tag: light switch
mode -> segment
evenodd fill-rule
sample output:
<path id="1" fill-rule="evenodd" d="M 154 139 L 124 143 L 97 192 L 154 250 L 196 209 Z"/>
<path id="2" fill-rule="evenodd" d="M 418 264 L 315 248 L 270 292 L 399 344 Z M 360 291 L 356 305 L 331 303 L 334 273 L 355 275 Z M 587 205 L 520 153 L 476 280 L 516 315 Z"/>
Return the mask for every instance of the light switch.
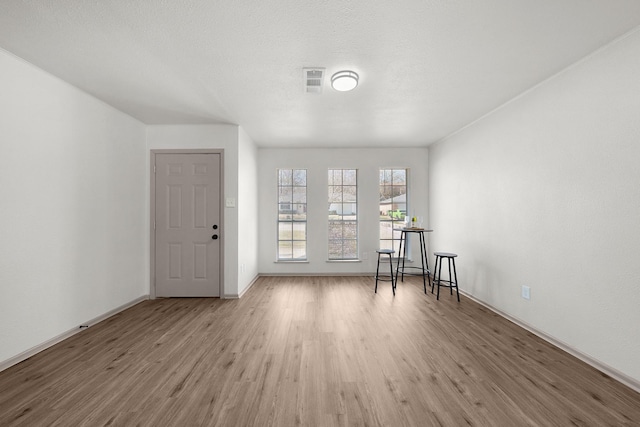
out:
<path id="1" fill-rule="evenodd" d="M 236 206 L 236 202 L 235 198 L 226 198 L 226 201 L 225 206 L 228 208 L 235 208 Z"/>

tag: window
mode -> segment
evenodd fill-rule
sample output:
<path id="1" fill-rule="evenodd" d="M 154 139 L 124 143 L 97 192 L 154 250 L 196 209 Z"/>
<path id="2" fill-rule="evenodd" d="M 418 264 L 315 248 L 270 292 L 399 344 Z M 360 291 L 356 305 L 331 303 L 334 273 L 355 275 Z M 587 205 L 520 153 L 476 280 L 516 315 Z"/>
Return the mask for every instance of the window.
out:
<path id="1" fill-rule="evenodd" d="M 400 233 L 392 231 L 395 228 L 400 228 L 404 223 L 407 212 L 407 169 L 380 169 L 379 173 L 380 221 L 380 249 L 392 249 L 396 251 L 398 256 Z"/>
<path id="2" fill-rule="evenodd" d="M 303 169 L 278 169 L 278 241 L 277 260 L 294 260 L 298 261 L 307 259 L 307 246 L 306 242 L 307 228 L 307 202 L 306 198 L 307 188 L 307 171 Z"/>
<path id="3" fill-rule="evenodd" d="M 352 260 L 358 258 L 358 235 L 357 212 L 357 169 L 329 169 L 328 174 L 328 219 L 329 229 L 328 256 L 329 260 Z"/>

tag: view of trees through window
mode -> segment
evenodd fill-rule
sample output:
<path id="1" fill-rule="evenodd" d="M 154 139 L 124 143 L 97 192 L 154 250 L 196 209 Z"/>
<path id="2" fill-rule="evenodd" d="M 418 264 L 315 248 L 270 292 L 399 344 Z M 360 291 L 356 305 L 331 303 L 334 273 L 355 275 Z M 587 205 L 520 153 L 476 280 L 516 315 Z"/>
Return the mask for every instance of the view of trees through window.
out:
<path id="1" fill-rule="evenodd" d="M 303 169 L 278 169 L 278 260 L 306 260 L 307 254 L 307 171 Z"/>
<path id="2" fill-rule="evenodd" d="M 357 188 L 357 169 L 329 169 L 328 174 L 328 225 L 329 229 L 328 256 L 329 260 L 346 260 L 358 258 Z"/>
<path id="3" fill-rule="evenodd" d="M 379 173 L 380 219 L 379 225 L 380 245 L 380 249 L 392 249 L 396 251 L 396 256 L 398 256 L 400 233 L 392 230 L 395 228 L 401 228 L 404 224 L 405 218 L 408 212 L 407 199 L 407 169 L 380 169 Z"/>
<path id="4" fill-rule="evenodd" d="M 358 169 L 328 169 L 328 260 L 354 260 L 359 258 L 358 237 Z M 277 261 L 294 261 L 307 260 L 307 169 L 278 169 L 278 200 Z M 403 228 L 408 211 L 408 168 L 390 169 L 379 169 L 379 248 L 384 249 L 393 249 L 399 256 L 399 246 L 400 232 L 393 229 Z"/>

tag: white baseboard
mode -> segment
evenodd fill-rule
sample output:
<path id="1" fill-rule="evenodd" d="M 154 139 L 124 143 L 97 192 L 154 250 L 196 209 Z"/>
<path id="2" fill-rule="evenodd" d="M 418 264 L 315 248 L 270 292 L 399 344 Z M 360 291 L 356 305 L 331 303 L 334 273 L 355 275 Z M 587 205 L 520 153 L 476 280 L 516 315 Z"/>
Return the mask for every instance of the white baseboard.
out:
<path id="1" fill-rule="evenodd" d="M 256 275 L 249 284 L 243 291 L 239 293 L 238 298 L 241 298 L 256 282 L 259 279 L 260 275 Z"/>
<path id="2" fill-rule="evenodd" d="M 539 330 L 523 321 L 508 314 L 478 299 L 464 291 L 460 290 L 461 294 L 521 327 L 553 345 L 563 350 L 623 384 L 637 392 L 640 392 L 640 381 L 637 380 L 598 360 L 555 338 Z"/>
<path id="3" fill-rule="evenodd" d="M 238 299 L 242 297 L 255 283 L 258 279 L 259 279 L 260 275 L 256 275 L 252 280 L 247 287 L 245 287 L 243 291 L 238 294 L 226 294 L 224 295 L 224 299 Z"/>
<path id="4" fill-rule="evenodd" d="M 278 276 L 287 277 L 297 277 L 295 276 L 304 277 L 319 277 L 317 276 L 326 277 L 358 277 L 362 276 L 367 277 L 375 277 L 375 271 L 373 272 L 367 272 L 345 273 L 282 273 L 260 273 L 258 277 L 280 277 Z"/>
<path id="5" fill-rule="evenodd" d="M 141 302 L 149 299 L 149 295 L 144 295 L 127 303 L 107 312 L 76 327 L 52 338 L 21 353 L 4 361 L 0 361 L 0 372 L 27 359 L 44 350 L 80 332 L 91 326 L 96 324 Z"/>

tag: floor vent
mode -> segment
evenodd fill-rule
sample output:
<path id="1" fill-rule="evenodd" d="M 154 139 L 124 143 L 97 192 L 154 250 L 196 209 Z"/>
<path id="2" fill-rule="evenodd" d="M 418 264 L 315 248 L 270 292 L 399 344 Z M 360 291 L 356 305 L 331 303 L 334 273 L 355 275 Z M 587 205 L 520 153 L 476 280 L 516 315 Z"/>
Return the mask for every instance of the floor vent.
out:
<path id="1" fill-rule="evenodd" d="M 303 68 L 304 87 L 305 93 L 311 93 L 318 94 L 322 93 L 323 88 L 324 74 L 324 68 Z"/>

